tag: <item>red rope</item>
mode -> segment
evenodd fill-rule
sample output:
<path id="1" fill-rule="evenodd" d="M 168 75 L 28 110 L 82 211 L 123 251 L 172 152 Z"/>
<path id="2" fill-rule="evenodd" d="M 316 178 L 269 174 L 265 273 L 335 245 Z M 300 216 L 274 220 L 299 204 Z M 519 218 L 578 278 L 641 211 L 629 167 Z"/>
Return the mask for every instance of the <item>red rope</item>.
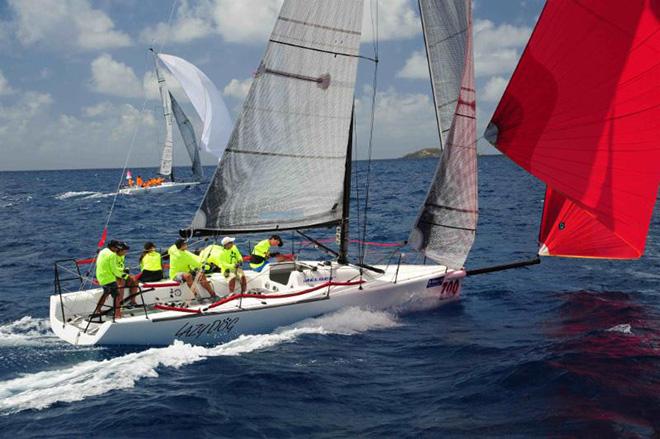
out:
<path id="1" fill-rule="evenodd" d="M 260 299 L 281 298 L 286 298 L 306 294 L 330 286 L 350 286 L 365 283 L 365 281 L 356 281 L 354 282 L 327 282 L 305 290 L 289 294 L 275 295 L 241 294 L 235 294 L 224 298 L 210 305 L 207 309 L 211 309 L 240 298 L 256 298 Z"/>
<path id="2" fill-rule="evenodd" d="M 171 306 L 160 304 L 155 304 L 154 308 L 162 310 L 175 311 L 191 313 L 200 314 L 202 313 L 202 311 L 198 309 L 194 309 L 179 307 Z"/>

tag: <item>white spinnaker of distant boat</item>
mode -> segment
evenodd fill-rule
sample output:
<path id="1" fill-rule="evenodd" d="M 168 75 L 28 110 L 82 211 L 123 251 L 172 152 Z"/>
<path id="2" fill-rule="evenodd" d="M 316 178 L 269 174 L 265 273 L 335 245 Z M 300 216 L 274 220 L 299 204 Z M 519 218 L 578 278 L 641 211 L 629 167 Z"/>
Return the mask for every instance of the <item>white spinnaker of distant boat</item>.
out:
<path id="1" fill-rule="evenodd" d="M 232 130 L 233 125 L 227 108 L 218 90 L 208 77 L 194 65 L 183 59 L 175 56 L 164 54 L 158 54 L 158 58 L 179 82 L 203 123 L 202 133 L 200 137 L 200 145 L 208 152 L 219 158 L 221 158 Z"/>

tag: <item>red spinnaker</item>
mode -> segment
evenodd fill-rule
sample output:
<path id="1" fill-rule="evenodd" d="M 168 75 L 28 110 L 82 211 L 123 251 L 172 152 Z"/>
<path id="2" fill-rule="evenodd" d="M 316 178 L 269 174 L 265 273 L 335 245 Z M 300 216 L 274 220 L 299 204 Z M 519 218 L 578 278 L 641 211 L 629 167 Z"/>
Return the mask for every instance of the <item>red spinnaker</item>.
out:
<path id="1" fill-rule="evenodd" d="M 660 0 L 548 0 L 543 12 L 486 133 L 486 137 L 507 156 L 548 185 L 539 240 L 543 244 L 540 254 L 577 257 L 616 258 L 639 258 L 643 253 L 648 229 L 660 182 Z"/>

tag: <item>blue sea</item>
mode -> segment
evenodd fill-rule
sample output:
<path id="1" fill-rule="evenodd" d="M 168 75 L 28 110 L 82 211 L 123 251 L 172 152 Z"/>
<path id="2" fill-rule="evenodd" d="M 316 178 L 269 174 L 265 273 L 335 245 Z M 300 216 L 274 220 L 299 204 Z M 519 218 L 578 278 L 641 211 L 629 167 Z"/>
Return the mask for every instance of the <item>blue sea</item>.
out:
<path id="1" fill-rule="evenodd" d="M 660 208 L 654 214 L 645 255 L 635 262 L 544 258 L 541 265 L 466 278 L 461 301 L 441 308 L 390 313 L 351 308 L 312 319 L 267 334 L 243 337 L 220 346 L 194 346 L 178 342 L 166 347 L 72 347 L 52 335 L 48 322 L 48 300 L 53 291 L 53 262 L 58 259 L 92 257 L 113 201 L 121 170 L 0 172 L 0 274 L 0 436 L 5 437 L 282 437 L 523 437 L 659 437 L 660 427 Z M 466 266 L 476 268 L 534 257 L 544 187 L 503 157 L 482 157 L 479 165 L 480 217 L 476 242 Z M 366 238 L 372 242 L 404 242 L 435 167 L 435 160 L 376 160 L 372 165 Z M 109 223 L 109 238 L 126 240 L 131 246 L 129 262 L 135 265 L 142 244 L 149 239 L 165 249 L 177 238 L 177 229 L 188 226 L 204 192 L 204 186 L 176 193 L 118 198 Z M 395 262 L 399 256 L 388 247 L 367 247 L 367 262 L 380 263 Z M 329 257 L 314 251 L 287 232 L 284 246 L 306 257 Z M 244 254 L 259 236 L 238 236 L 237 243 Z M 366 161 L 355 164 L 360 187 L 366 182 Z M 356 203 L 366 199 L 363 190 L 353 193 L 353 220 L 357 219 Z M 404 249 L 403 263 L 421 262 L 410 249 Z M 316 230 L 315 238 L 332 238 L 335 230 Z M 152 176 L 156 169 L 132 169 L 133 175 Z M 181 167 L 176 174 L 185 177 L 190 172 Z"/>

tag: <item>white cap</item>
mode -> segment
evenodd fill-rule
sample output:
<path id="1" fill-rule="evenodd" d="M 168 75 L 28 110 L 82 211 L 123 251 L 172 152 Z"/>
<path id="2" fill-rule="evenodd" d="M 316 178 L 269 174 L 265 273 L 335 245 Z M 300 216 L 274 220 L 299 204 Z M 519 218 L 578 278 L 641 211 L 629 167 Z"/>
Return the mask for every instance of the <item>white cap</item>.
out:
<path id="1" fill-rule="evenodd" d="M 234 242 L 235 240 L 235 238 L 228 237 L 224 237 L 221 241 L 221 243 L 223 246 L 227 244 L 227 243 Z"/>

